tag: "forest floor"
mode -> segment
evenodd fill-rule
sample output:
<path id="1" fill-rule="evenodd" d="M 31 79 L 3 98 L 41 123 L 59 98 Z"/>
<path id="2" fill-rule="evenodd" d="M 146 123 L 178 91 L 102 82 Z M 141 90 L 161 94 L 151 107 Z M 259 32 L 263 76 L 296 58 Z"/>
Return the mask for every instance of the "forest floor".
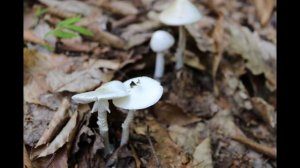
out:
<path id="1" fill-rule="evenodd" d="M 187 46 L 185 51 L 184 68 L 175 71 L 174 54 L 177 48 L 178 27 L 163 25 L 158 19 L 158 14 L 172 1 L 168 0 L 64 0 L 24 1 L 24 150 L 25 167 L 85 168 L 112 167 L 122 168 L 145 167 L 220 168 L 277 167 L 276 160 L 276 54 L 276 0 L 191 0 L 203 15 L 200 21 L 184 26 L 187 36 Z M 133 77 L 144 76 L 153 77 L 156 54 L 150 49 L 149 44 L 152 33 L 157 30 L 166 30 L 175 37 L 175 44 L 166 54 L 165 74 L 160 81 L 165 90 L 159 102 L 149 108 L 137 111 L 133 123 L 130 128 L 130 139 L 127 145 L 119 147 L 122 130 L 121 125 L 127 114 L 110 103 L 111 113 L 108 113 L 109 137 L 114 150 L 111 155 L 104 156 L 103 151 L 104 147 L 97 123 L 97 113 L 90 113 L 93 104 L 75 104 L 71 99 L 72 95 L 94 90 L 103 84 L 112 80 L 124 81 Z M 57 30 L 60 22 L 78 15 L 82 17 L 74 22 L 76 26 L 84 28 L 76 31 L 69 30 L 64 33 Z"/>

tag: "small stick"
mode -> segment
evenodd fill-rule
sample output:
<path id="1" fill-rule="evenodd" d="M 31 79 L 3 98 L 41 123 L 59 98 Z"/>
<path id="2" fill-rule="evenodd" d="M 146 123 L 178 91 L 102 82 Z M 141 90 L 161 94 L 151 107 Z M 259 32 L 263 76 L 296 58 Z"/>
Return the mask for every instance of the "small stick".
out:
<path id="1" fill-rule="evenodd" d="M 112 27 L 113 29 L 116 28 L 125 26 L 137 20 L 137 16 L 135 15 L 131 15 L 127 16 L 119 20 L 115 21 L 112 23 Z"/>
<path id="2" fill-rule="evenodd" d="M 136 152 L 134 148 L 131 144 L 129 144 L 132 152 L 133 153 L 133 157 L 134 157 L 136 163 L 136 167 L 139 168 L 141 167 L 141 161 L 140 161 Z"/>
<path id="3" fill-rule="evenodd" d="M 276 159 L 277 155 L 276 148 L 272 147 L 269 147 L 258 143 L 252 140 L 245 137 L 243 137 L 239 135 L 235 135 L 231 136 L 232 139 L 246 145 L 247 146 L 251 148 L 256 151 L 260 152 L 271 157 L 271 158 Z"/>
<path id="4" fill-rule="evenodd" d="M 156 164 L 157 168 L 161 168 L 161 166 L 160 162 L 158 158 L 152 142 L 150 136 L 149 126 L 147 126 L 147 131 L 146 135 L 151 148 L 153 154 L 156 161 Z"/>

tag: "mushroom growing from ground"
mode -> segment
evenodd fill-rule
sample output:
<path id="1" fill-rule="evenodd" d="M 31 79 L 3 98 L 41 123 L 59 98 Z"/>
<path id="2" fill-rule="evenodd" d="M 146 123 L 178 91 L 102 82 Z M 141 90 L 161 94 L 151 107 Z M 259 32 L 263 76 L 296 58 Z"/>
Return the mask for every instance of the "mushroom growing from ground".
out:
<path id="1" fill-rule="evenodd" d="M 157 102 L 158 102 L 161 97 L 163 93 L 163 88 L 158 81 L 155 80 L 151 78 L 144 76 L 140 77 L 138 77 L 130 79 L 124 82 L 124 84 L 127 88 L 129 90 L 129 94 L 128 96 L 116 99 L 113 100 L 113 104 L 117 107 L 121 108 L 122 109 L 128 110 L 128 113 L 126 118 L 122 125 L 122 134 L 120 146 L 127 144 L 129 137 L 129 127 L 132 121 L 133 121 L 135 111 L 140 109 L 144 109 L 153 105 Z"/>
<path id="2" fill-rule="evenodd" d="M 184 28 L 184 25 L 191 24 L 198 21 L 202 18 L 202 16 L 198 9 L 188 0 L 174 0 L 169 6 L 160 13 L 159 18 L 161 22 L 167 25 L 174 26 L 179 26 L 179 38 L 178 47 L 175 55 L 176 59 L 176 64 L 175 68 L 180 70 L 183 66 L 183 62 L 184 54 L 183 56 L 186 46 L 186 36 Z"/>
<path id="3" fill-rule="evenodd" d="M 155 70 L 154 74 L 154 78 L 158 80 L 158 82 L 163 75 L 164 71 L 164 52 L 169 49 L 173 45 L 175 41 L 173 36 L 169 33 L 165 31 L 160 30 L 153 32 L 150 42 L 150 46 L 153 51 L 157 53 L 156 58 Z"/>
<path id="4" fill-rule="evenodd" d="M 72 96 L 72 99 L 75 103 L 84 104 L 95 102 L 91 111 L 91 112 L 95 112 L 98 111 L 98 119 L 97 123 L 99 127 L 100 133 L 103 138 L 105 147 L 104 150 L 104 154 L 106 155 L 112 152 L 109 141 L 108 129 L 107 116 L 107 112 L 110 112 L 109 108 L 109 104 L 108 100 L 109 100 L 122 97 L 127 96 L 129 93 L 127 89 L 123 83 L 119 81 L 111 81 L 109 82 L 104 84 L 98 88 L 94 91 L 87 92 L 79 94 Z"/>

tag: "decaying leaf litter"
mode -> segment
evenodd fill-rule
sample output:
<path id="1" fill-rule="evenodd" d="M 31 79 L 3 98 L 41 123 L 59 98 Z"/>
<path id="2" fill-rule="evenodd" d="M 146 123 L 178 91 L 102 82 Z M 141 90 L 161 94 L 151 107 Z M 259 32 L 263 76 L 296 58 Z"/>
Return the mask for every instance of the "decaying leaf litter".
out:
<path id="1" fill-rule="evenodd" d="M 105 83 L 114 79 L 124 81 L 132 77 L 145 75 L 152 77 L 154 69 L 155 53 L 148 47 L 151 34 L 156 30 L 166 30 L 178 40 L 178 28 L 167 26 L 159 22 L 158 15 L 172 0 L 133 0 L 127 1 L 89 0 L 85 1 L 73 0 L 58 1 L 54 0 L 25 1 L 24 20 L 24 148 L 25 167 L 188 167 L 276 167 L 276 35 L 276 1 L 272 0 L 263 1 L 253 0 L 238 1 L 234 0 L 192 1 L 203 14 L 203 18 L 198 22 L 185 26 L 187 34 L 187 47 L 185 51 L 185 67 L 179 71 L 174 69 L 174 55 L 177 45 L 173 46 L 165 55 L 166 61 L 165 74 L 161 80 L 164 90 L 163 98 L 153 107 L 137 112 L 131 130 L 129 145 L 119 148 L 121 125 L 126 115 L 111 104 L 111 112 L 108 116 L 110 140 L 115 149 L 111 156 L 104 157 L 103 152 L 104 146 L 96 122 L 98 114 L 90 113 L 92 105 L 76 105 L 71 100 L 71 95 L 93 90 Z M 67 39 L 50 36 L 44 37 L 59 22 L 78 15 L 82 18 L 76 25 L 83 27 L 92 32 L 93 36 L 78 35 L 74 38 Z"/>

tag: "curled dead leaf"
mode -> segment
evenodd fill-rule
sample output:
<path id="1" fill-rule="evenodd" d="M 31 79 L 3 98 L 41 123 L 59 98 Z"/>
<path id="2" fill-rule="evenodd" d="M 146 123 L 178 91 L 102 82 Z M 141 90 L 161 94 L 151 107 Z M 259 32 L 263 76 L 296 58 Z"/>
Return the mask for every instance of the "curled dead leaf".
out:
<path id="1" fill-rule="evenodd" d="M 72 132 L 73 132 L 76 125 L 77 121 L 78 112 L 76 111 L 72 116 L 68 122 L 60 132 L 48 146 L 40 153 L 38 157 L 42 157 L 46 156 L 55 152 L 65 144 L 68 142 L 69 142 L 69 137 Z"/>
<path id="2" fill-rule="evenodd" d="M 61 105 L 57 111 L 54 115 L 48 126 L 48 127 L 44 132 L 42 136 L 39 140 L 35 147 L 36 148 L 39 146 L 50 142 L 53 138 L 58 132 L 65 123 L 68 118 L 67 111 L 70 106 L 68 99 L 64 98 L 66 99 L 63 99 Z"/>

